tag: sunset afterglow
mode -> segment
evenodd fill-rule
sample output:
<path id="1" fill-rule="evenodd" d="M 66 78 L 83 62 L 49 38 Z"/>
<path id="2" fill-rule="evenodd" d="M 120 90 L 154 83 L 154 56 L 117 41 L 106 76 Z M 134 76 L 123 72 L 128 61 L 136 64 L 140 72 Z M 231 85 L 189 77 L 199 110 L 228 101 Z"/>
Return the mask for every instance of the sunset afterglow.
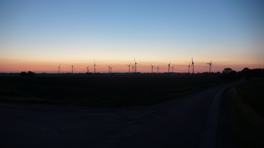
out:
<path id="1" fill-rule="evenodd" d="M 96 1 L 48 1 L 23 0 L 21 1 L 0 1 L 0 72 L 15 72 L 28 71 L 54 73 L 58 72 L 58 67 L 61 63 L 61 72 L 66 73 L 72 71 L 70 66 L 74 65 L 76 74 L 86 72 L 86 67 L 90 66 L 89 71 L 93 72 L 92 66 L 95 60 L 97 72 L 108 72 L 107 64 L 113 66 L 112 72 L 128 72 L 128 68 L 127 64 L 134 64 L 134 58 L 136 59 L 138 72 L 151 72 L 151 64 L 154 65 L 154 72 L 159 64 L 161 72 L 167 72 L 169 61 L 174 68 L 174 72 L 187 73 L 192 56 L 194 60 L 195 72 L 208 72 L 208 64 L 212 59 L 212 71 L 217 72 L 229 67 L 237 71 L 241 71 L 244 67 L 253 68 L 264 68 L 264 16 L 263 2 L 255 0 L 251 1 L 223 1 L 219 2 L 205 1 L 201 2 L 193 1 Z"/>

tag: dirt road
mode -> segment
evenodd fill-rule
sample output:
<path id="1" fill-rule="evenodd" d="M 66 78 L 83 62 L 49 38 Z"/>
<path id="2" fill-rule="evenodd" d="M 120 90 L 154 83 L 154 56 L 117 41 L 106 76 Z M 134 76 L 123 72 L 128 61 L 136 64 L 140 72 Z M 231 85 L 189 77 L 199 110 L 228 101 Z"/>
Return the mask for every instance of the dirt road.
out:
<path id="1" fill-rule="evenodd" d="M 1 147 L 39 147 L 37 148 L 46 147 L 114 147 L 216 147 L 217 128 L 219 109 L 219 100 L 221 96 L 221 92 L 229 85 L 222 85 L 202 91 L 192 95 L 172 100 L 159 104 L 151 106 L 112 108 L 97 108 L 74 106 L 56 106 L 28 104 L 18 104 L 0 103 L 0 139 Z"/>

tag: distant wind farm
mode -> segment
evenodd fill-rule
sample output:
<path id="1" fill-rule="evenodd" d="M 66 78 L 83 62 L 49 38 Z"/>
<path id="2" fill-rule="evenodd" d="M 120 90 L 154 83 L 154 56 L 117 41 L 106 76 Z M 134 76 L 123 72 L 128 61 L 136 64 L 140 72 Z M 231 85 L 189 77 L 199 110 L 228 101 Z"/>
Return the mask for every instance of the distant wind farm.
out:
<path id="1" fill-rule="evenodd" d="M 95 60 L 94 59 L 93 64 L 94 65 L 90 66 L 91 63 L 86 63 L 86 65 L 89 65 L 78 69 L 79 70 L 78 72 L 73 63 L 71 66 L 67 66 L 66 64 L 59 64 L 59 66 L 57 68 L 57 72 L 58 74 L 63 73 L 78 73 L 82 72 L 91 73 L 160 73 L 160 69 L 161 68 L 165 69 L 165 65 L 161 66 L 159 66 L 163 64 L 161 63 L 155 62 L 155 65 L 151 64 L 150 65 L 150 70 L 148 71 L 149 70 L 138 71 L 138 68 L 142 67 L 145 68 L 146 66 L 146 64 L 142 64 L 138 65 L 138 64 L 135 58 L 134 59 L 134 64 L 130 63 L 131 64 L 123 64 L 124 66 L 120 66 L 122 64 L 117 65 L 116 66 L 120 69 L 120 67 L 123 69 L 125 69 L 125 66 L 128 68 L 128 70 L 120 70 L 113 71 L 113 67 L 115 67 L 111 64 L 109 65 L 105 65 L 106 68 L 101 68 L 100 72 L 95 69 L 101 65 L 96 64 Z M 195 73 L 194 68 L 195 67 L 194 64 L 193 58 L 191 58 L 191 61 L 189 62 L 189 66 L 188 64 L 184 65 L 177 64 L 176 62 L 172 64 L 171 65 L 171 60 L 167 65 L 167 71 L 165 70 L 164 69 L 161 73 L 190 73 L 190 69 L 191 70 L 193 75 Z M 208 70 L 200 71 L 199 72 L 199 73 L 203 72 L 212 73 L 212 61 L 211 59 L 210 63 L 203 63 L 205 64 L 201 67 L 208 67 L 206 65 L 210 66 Z M 180 67 L 186 67 L 186 71 L 183 70 L 179 71 L 178 70 L 183 68 L 178 68 Z M 65 70 L 65 67 L 69 67 L 69 71 Z M 64 68 L 64 72 L 61 71 L 61 68 Z M 93 68 L 93 71 L 90 71 L 90 68 Z M 42 72 L 46 72 L 44 68 Z M 198 68 L 202 66 L 201 65 L 200 63 L 200 66 L 197 66 Z M 41 72 L 41 69 L 39 69 L 38 72 Z M 218 72 L 220 71 L 216 71 L 214 72 Z M 105 66 L 100 66 L 103 67 Z M 55 72 L 50 72 L 53 73 Z"/>

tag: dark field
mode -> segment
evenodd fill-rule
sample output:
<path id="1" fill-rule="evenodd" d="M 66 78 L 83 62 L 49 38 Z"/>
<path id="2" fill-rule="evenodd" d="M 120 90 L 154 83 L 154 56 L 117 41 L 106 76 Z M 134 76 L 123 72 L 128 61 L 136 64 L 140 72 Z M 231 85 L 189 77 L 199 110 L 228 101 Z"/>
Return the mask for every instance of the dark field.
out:
<path id="1" fill-rule="evenodd" d="M 79 75 L 58 76 L 40 76 L 30 77 L 8 76 L 4 76 L 0 77 L 0 99 L 1 101 L 33 103 L 62 104 L 73 104 L 93 106 L 121 106 L 144 105 L 152 104 L 164 101 L 201 90 L 209 87 L 232 82 L 229 80 L 220 80 L 215 76 L 207 77 L 192 75 L 136 75 Z"/>
<path id="2" fill-rule="evenodd" d="M 249 80 L 244 83 L 240 84 L 241 85 L 236 86 L 236 89 L 238 93 L 240 98 L 253 108 L 259 113 L 263 115 L 264 115 L 264 90 L 263 92 L 264 86 L 264 81 L 263 79 L 257 80 L 259 79 L 251 79 L 253 80 Z"/>
<path id="3" fill-rule="evenodd" d="M 234 120 L 236 134 L 238 138 L 239 146 L 240 147 L 264 147 L 264 141 L 263 143 L 264 135 L 264 93 L 263 89 L 264 87 L 264 83 L 263 79 L 250 79 L 252 80 L 248 80 L 241 84 L 235 86 L 229 89 L 230 96 L 232 99 L 233 121 Z"/>

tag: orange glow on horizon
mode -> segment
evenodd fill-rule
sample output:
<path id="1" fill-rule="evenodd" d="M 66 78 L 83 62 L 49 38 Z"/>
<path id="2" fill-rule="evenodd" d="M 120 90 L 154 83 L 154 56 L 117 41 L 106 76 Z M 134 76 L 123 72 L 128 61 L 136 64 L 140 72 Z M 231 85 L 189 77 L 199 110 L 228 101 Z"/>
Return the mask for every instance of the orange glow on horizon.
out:
<path id="1" fill-rule="evenodd" d="M 64 62 L 60 63 L 54 62 L 45 62 L 29 61 L 9 60 L 5 60 L 1 59 L 0 72 L 12 72 L 31 71 L 40 73 L 42 72 L 53 73 L 57 73 L 59 64 L 61 64 L 60 69 L 60 73 L 71 73 L 72 69 L 71 66 L 73 63 L 75 70 L 74 68 L 74 73 L 85 73 L 87 70 L 86 66 L 89 66 L 89 71 L 94 73 L 93 65 L 93 61 L 87 62 L 87 65 L 86 62 L 74 63 Z M 106 61 L 100 62 L 102 61 L 96 61 L 96 72 L 101 72 L 103 73 L 108 72 L 108 65 L 112 65 L 112 72 L 128 72 L 128 68 L 127 64 L 135 64 L 132 62 L 120 61 L 116 61 L 111 64 L 106 63 L 112 63 Z M 250 64 L 219 62 L 212 62 L 212 72 L 222 72 L 223 68 L 229 67 L 236 71 L 240 71 L 244 68 L 247 67 L 251 69 L 258 68 L 264 68 L 264 65 Z M 159 64 L 159 73 L 168 72 L 168 63 L 162 62 L 142 62 L 138 61 L 137 68 L 137 72 L 144 72 L 148 73 L 151 72 L 151 64 L 154 65 L 153 72 L 157 72 L 156 68 Z M 173 64 L 174 66 L 173 72 L 186 73 L 188 72 L 188 66 L 189 62 L 171 62 L 171 66 L 170 73 L 172 69 Z M 195 61 L 194 67 L 195 73 L 199 72 L 200 73 L 204 72 L 208 72 L 209 68 L 206 62 Z M 130 70 L 132 73 L 132 68 L 130 65 Z M 190 68 L 190 72 L 192 72 L 192 68 Z"/>

